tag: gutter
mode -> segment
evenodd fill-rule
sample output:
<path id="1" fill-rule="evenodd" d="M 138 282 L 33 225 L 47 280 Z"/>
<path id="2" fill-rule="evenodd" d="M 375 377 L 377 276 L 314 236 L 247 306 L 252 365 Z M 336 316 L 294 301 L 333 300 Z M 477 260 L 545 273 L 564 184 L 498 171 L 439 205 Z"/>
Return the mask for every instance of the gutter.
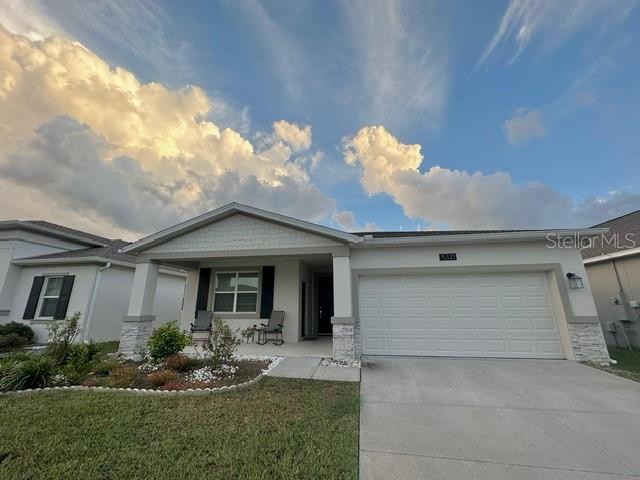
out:
<path id="1" fill-rule="evenodd" d="M 100 284 L 102 272 L 112 267 L 112 262 L 107 262 L 104 266 L 98 269 L 91 296 L 91 299 L 86 317 L 83 334 L 83 341 L 85 342 L 89 341 L 89 335 L 90 329 L 93 319 L 96 299 Z"/>
<path id="2" fill-rule="evenodd" d="M 640 254 L 640 247 L 636 248 L 628 249 L 601 255 L 584 259 L 583 263 L 586 265 L 594 263 L 597 263 L 611 260 Z"/>
<path id="3" fill-rule="evenodd" d="M 587 238 L 603 234 L 608 232 L 608 228 L 588 228 L 590 229 L 566 230 L 551 230 L 516 232 L 480 233 L 470 233 L 447 235 L 421 236 L 382 238 L 369 238 L 365 237 L 363 241 L 360 245 L 354 245 L 350 248 L 397 246 L 453 244 L 476 243 L 497 243 L 509 241 L 543 241 L 548 240 L 552 235 L 556 240 L 559 238 Z"/>

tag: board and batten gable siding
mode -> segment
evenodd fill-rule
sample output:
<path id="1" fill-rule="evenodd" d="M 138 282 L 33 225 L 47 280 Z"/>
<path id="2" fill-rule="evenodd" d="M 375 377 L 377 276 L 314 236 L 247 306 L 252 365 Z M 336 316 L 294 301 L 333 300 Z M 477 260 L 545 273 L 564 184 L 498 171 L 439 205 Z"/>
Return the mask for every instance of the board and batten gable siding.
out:
<path id="1" fill-rule="evenodd" d="M 327 247 L 340 246 L 341 243 L 325 237 L 242 214 L 236 214 L 202 227 L 196 230 L 186 233 L 154 247 L 144 250 L 148 254 L 158 253 L 216 251 L 233 250 L 250 250 L 261 249 L 310 247 Z"/>

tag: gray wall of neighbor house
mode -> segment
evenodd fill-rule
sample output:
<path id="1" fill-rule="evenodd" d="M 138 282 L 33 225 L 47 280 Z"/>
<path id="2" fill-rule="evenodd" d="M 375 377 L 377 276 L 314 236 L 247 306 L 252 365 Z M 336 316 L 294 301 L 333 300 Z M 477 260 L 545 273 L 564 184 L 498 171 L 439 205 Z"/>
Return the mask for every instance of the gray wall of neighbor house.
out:
<path id="1" fill-rule="evenodd" d="M 615 259 L 615 264 L 610 260 L 594 263 L 589 263 L 585 265 L 593 293 L 598 313 L 607 344 L 611 346 L 626 347 L 625 334 L 621 320 L 627 319 L 631 321 L 627 335 L 634 348 L 640 348 L 640 311 L 631 308 L 627 303 L 634 300 L 640 303 L 640 256 L 630 256 Z M 616 333 L 612 332 L 611 323 L 615 324 Z M 620 291 L 621 285 L 624 295 Z M 623 305 L 626 300 L 627 306 Z M 616 277 L 616 268 L 618 273 Z"/>
<path id="2" fill-rule="evenodd" d="M 42 318 L 42 300 L 39 300 L 34 319 L 23 319 L 26 305 L 35 277 L 75 276 L 67 311 L 67 316 L 77 311 L 82 315 L 83 332 L 77 340 L 118 340 L 120 336 L 122 318 L 126 315 L 131 292 L 134 269 L 114 266 L 99 273 L 100 265 L 65 265 L 63 266 L 37 266 L 21 267 L 15 283 L 12 304 L 9 315 L 0 318 L 0 323 L 13 321 L 27 323 L 33 328 L 36 335 L 36 341 L 42 343 L 47 341 L 48 335 L 47 327 L 52 318 Z M 174 320 L 180 320 L 185 280 L 184 276 L 162 273 L 159 279 L 155 302 L 156 319 L 154 326 Z M 46 279 L 41 294 L 42 298 L 46 285 Z"/>

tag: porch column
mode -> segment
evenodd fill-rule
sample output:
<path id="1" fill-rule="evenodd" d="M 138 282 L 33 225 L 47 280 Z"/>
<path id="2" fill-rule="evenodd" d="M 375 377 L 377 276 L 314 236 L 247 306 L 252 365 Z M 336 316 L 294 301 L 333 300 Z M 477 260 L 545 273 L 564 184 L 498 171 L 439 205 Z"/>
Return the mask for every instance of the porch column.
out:
<path id="1" fill-rule="evenodd" d="M 187 277 L 185 286 L 184 297 L 180 326 L 182 330 L 189 331 L 191 325 L 194 321 L 196 309 L 198 287 L 199 281 L 199 270 L 189 270 L 187 273 Z"/>
<path id="2" fill-rule="evenodd" d="M 333 280 L 334 302 L 334 316 L 332 317 L 333 333 L 333 356 L 335 360 L 346 361 L 351 361 L 355 360 L 355 323 L 353 315 L 351 275 L 350 258 L 347 252 L 344 256 L 336 255 L 333 256 Z"/>
<path id="3" fill-rule="evenodd" d="M 150 262 L 136 264 L 127 316 L 123 318 L 120 340 L 119 352 L 123 357 L 131 359 L 140 357 L 146 348 L 152 329 L 152 323 L 155 318 L 153 312 L 159 269 L 159 264 Z"/>

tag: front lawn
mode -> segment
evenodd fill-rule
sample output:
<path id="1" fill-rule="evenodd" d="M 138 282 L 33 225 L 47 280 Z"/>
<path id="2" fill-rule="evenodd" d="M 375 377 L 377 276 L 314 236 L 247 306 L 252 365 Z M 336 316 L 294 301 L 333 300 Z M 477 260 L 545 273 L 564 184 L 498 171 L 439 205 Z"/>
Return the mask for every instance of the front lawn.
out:
<path id="1" fill-rule="evenodd" d="M 608 372 L 633 380 L 640 382 L 640 351 L 631 351 L 623 349 L 609 347 L 609 356 L 618 362 L 616 365 L 612 365 L 601 367 L 596 367 Z"/>
<path id="2" fill-rule="evenodd" d="M 0 478 L 5 479 L 179 479 L 356 479 L 358 470 L 358 434 L 359 384 L 268 378 L 244 390 L 208 396 L 161 397 L 107 392 L 55 392 L 0 398 Z"/>

